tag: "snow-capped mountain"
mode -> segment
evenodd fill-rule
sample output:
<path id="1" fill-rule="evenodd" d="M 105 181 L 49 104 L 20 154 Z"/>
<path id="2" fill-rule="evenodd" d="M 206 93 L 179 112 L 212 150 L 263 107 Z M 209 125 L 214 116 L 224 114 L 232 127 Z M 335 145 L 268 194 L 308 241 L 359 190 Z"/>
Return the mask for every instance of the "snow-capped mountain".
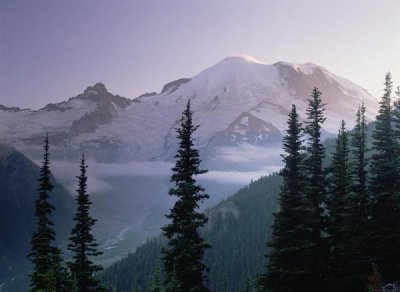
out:
<path id="1" fill-rule="evenodd" d="M 11 108 L 0 105 L 0 143 L 15 147 L 34 161 L 41 161 L 44 134 L 48 133 L 51 144 L 51 168 L 56 178 L 74 194 L 78 169 L 77 160 L 83 151 L 88 159 L 89 191 L 93 196 L 93 216 L 99 220 L 96 225 L 97 237 L 106 248 L 111 247 L 128 236 L 135 238 L 135 242 L 158 233 L 172 200 L 168 195 L 170 169 L 176 150 L 176 128 L 189 97 L 194 111 L 194 121 L 200 126 L 196 132 L 196 143 L 203 161 L 202 166 L 211 171 L 203 177 L 202 182 L 211 196 L 207 203 L 211 206 L 232 193 L 239 187 L 268 172 L 277 170 L 281 167 L 280 147 L 291 105 L 296 104 L 303 119 L 308 99 L 314 86 L 320 89 L 327 105 L 324 135 L 335 135 L 341 120 L 345 119 L 350 127 L 354 124 L 355 114 L 358 105 L 363 100 L 367 108 L 366 116 L 371 121 L 377 113 L 378 103 L 367 91 L 351 82 L 334 74 L 315 64 L 295 64 L 283 62 L 268 65 L 246 56 L 228 58 L 190 78 L 183 78 L 166 84 L 159 93 L 146 93 L 132 100 L 110 93 L 102 83 L 88 87 L 84 92 L 61 103 L 50 104 L 38 110 Z"/>
<path id="2" fill-rule="evenodd" d="M 303 117 L 308 98 L 314 85 L 323 92 L 323 99 L 327 104 L 325 132 L 335 134 L 341 119 L 345 119 L 351 128 L 353 124 L 355 111 L 359 103 L 363 100 L 367 108 L 366 117 L 371 120 L 377 113 L 378 103 L 365 89 L 312 63 L 298 64 L 283 62 L 268 65 L 248 56 L 228 57 L 216 65 L 204 70 L 192 78 L 184 78 L 166 84 L 160 93 L 149 93 L 132 100 L 109 93 L 103 84 L 99 83 L 86 89 L 84 93 L 60 103 L 48 105 L 37 111 L 0 106 L 0 134 L 3 143 L 15 146 L 32 158 L 38 157 L 44 133 L 48 132 L 50 140 L 55 147 L 56 156 L 64 158 L 75 158 L 82 151 L 99 161 L 108 162 L 117 162 L 133 160 L 169 160 L 175 152 L 176 139 L 175 129 L 188 98 L 191 98 L 195 122 L 201 126 L 197 132 L 197 146 L 213 158 L 217 157 L 220 148 L 233 147 L 245 144 L 267 147 L 279 144 L 285 131 L 287 117 L 292 104 L 296 104 Z"/>

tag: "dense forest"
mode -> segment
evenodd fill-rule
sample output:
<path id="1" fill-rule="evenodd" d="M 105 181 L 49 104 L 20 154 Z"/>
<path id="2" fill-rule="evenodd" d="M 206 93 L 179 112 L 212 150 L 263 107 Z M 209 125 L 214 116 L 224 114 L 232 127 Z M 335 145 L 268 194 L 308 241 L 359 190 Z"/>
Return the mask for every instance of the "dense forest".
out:
<path id="1" fill-rule="evenodd" d="M 264 257 L 266 245 L 269 235 L 269 231 L 274 219 L 273 215 L 277 207 L 277 196 L 282 178 L 276 174 L 263 177 L 238 191 L 237 193 L 205 212 L 209 218 L 209 222 L 202 231 L 204 238 L 213 246 L 205 254 L 205 262 L 210 269 L 208 277 L 210 291 L 222 291 L 225 277 L 230 291 L 239 291 L 249 277 L 253 282 L 258 269 L 260 271 L 265 261 Z M 157 266 L 161 264 L 161 250 L 166 241 L 161 237 L 147 240 L 148 241 L 125 258 L 112 265 L 103 272 L 101 276 L 105 285 L 115 287 L 117 291 L 130 291 L 134 288 L 138 288 L 142 291 L 146 291 L 150 286 L 154 272 Z"/>

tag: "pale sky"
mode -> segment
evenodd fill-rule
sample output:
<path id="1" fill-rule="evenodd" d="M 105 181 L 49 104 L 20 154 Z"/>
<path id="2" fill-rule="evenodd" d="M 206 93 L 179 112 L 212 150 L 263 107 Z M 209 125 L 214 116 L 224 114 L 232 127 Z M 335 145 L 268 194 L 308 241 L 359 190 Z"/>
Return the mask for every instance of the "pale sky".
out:
<path id="1" fill-rule="evenodd" d="M 400 85 L 400 1 L 395 0 L 225 0 L 35 0 L 0 0 L 0 105 L 39 108 L 51 102 L 59 102 L 80 93 L 88 86 L 100 81 L 113 93 L 132 98 L 146 92 L 159 91 L 165 83 L 184 77 L 191 77 L 228 56 L 247 54 L 269 64 L 282 60 L 298 63 L 313 62 L 362 86 L 375 96 L 380 97 L 385 73 L 391 71 L 396 85 Z"/>

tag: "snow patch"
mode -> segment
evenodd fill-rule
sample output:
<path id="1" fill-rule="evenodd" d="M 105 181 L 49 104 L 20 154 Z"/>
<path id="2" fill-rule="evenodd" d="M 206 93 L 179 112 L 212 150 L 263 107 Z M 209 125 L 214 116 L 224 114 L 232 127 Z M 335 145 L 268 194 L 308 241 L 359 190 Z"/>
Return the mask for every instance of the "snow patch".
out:
<path id="1" fill-rule="evenodd" d="M 240 60 L 253 63 L 262 64 L 264 65 L 267 64 L 259 60 L 252 56 L 246 55 L 239 55 L 237 56 L 231 56 L 224 59 L 224 61 L 239 60 Z"/>

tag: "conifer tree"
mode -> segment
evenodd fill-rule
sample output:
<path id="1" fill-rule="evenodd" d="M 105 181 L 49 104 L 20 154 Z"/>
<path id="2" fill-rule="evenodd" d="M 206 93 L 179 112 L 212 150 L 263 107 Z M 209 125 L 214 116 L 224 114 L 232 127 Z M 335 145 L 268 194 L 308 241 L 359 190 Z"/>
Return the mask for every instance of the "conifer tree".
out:
<path id="1" fill-rule="evenodd" d="M 365 117 L 365 107 L 362 102 L 357 112 L 356 119 L 356 124 L 352 136 L 351 145 L 353 148 L 352 152 L 353 154 L 352 168 L 354 181 L 354 191 L 356 195 L 357 199 L 356 205 L 357 205 L 360 212 L 359 216 L 361 216 L 357 222 L 361 222 L 367 218 L 367 172 L 366 168 L 367 162 L 365 157 L 367 150 L 367 138 L 366 134 L 367 128 Z M 364 224 L 365 222 L 360 224 Z"/>
<path id="2" fill-rule="evenodd" d="M 100 290 L 99 281 L 95 276 L 95 273 L 102 270 L 102 266 L 95 265 L 90 258 L 96 256 L 103 254 L 96 249 L 98 245 L 92 233 L 92 229 L 96 221 L 90 214 L 90 207 L 91 203 L 89 195 L 87 192 L 87 168 L 83 154 L 82 156 L 80 167 L 80 174 L 78 177 L 78 186 L 76 199 L 77 205 L 77 209 L 74 218 L 75 225 L 71 232 L 70 242 L 68 248 L 73 254 L 73 261 L 69 263 L 70 269 L 76 283 L 77 291 L 81 292 L 96 291 Z"/>
<path id="3" fill-rule="evenodd" d="M 305 205 L 306 201 L 304 197 L 304 181 L 303 168 L 304 156 L 302 152 L 302 127 L 294 104 L 289 116 L 287 133 L 283 140 L 283 149 L 285 153 L 283 156 L 284 167 L 281 173 L 283 181 L 279 198 L 279 210 L 275 215 L 275 219 L 272 229 L 272 235 L 268 246 L 272 249 L 270 255 L 268 256 L 267 273 L 261 277 L 261 284 L 266 291 L 311 291 L 313 283 L 311 276 L 309 264 L 310 253 L 315 249 L 314 244 L 310 241 L 311 233 L 308 227 L 309 214 Z"/>
<path id="4" fill-rule="evenodd" d="M 385 76 L 385 83 L 384 94 L 380 102 L 380 107 L 378 115 L 376 119 L 376 127 L 373 133 L 373 147 L 374 153 L 371 160 L 371 168 L 370 183 L 369 187 L 371 198 L 370 206 L 371 214 L 370 244 L 372 257 L 371 262 L 376 263 L 384 282 L 398 281 L 400 273 L 400 237 L 400 222 L 399 161 L 397 158 L 399 146 L 393 124 L 392 91 L 392 82 L 390 72 Z"/>
<path id="5" fill-rule="evenodd" d="M 201 162 L 198 151 L 194 146 L 193 132 L 199 127 L 193 124 L 192 117 L 192 112 L 189 99 L 186 108 L 183 112 L 179 127 L 177 129 L 177 137 L 179 141 L 179 148 L 175 157 L 176 161 L 175 167 L 172 168 L 173 173 L 170 180 L 176 185 L 170 189 L 169 194 L 178 198 L 169 215 L 165 216 L 172 221 L 162 228 L 164 234 L 167 239 L 167 248 L 163 250 L 163 255 L 164 269 L 166 273 L 166 283 L 171 282 L 174 273 L 183 291 L 208 291 L 204 283 L 206 279 L 205 273 L 208 269 L 203 262 L 203 256 L 206 249 L 210 247 L 199 234 L 199 229 L 207 223 L 207 218 L 204 214 L 197 211 L 200 202 L 210 197 L 204 192 L 204 188 L 196 182 L 196 176 L 207 172 L 199 168 Z"/>
<path id="6" fill-rule="evenodd" d="M 161 275 L 161 271 L 159 266 L 157 265 L 156 269 L 153 276 L 152 277 L 150 287 L 148 291 L 151 292 L 162 292 L 164 291 L 162 283 Z"/>
<path id="7" fill-rule="evenodd" d="M 349 275 L 348 265 L 349 257 L 350 242 L 352 235 L 351 209 L 349 205 L 349 201 L 352 190 L 352 184 L 350 163 L 349 158 L 348 135 L 344 121 L 342 121 L 336 141 L 336 147 L 332 159 L 330 167 L 329 186 L 329 191 L 327 205 L 329 212 L 328 230 L 330 242 L 331 256 L 331 268 L 329 274 L 332 279 L 331 286 L 336 288 L 337 291 L 355 291 L 349 288 L 345 280 Z"/>
<path id="8" fill-rule="evenodd" d="M 311 97 L 308 101 L 308 105 L 306 110 L 307 116 L 307 120 L 305 126 L 305 133 L 307 137 L 307 144 L 306 151 L 307 157 L 305 161 L 306 182 L 305 187 L 305 197 L 307 201 L 307 205 L 309 215 L 308 224 L 312 231 L 312 235 L 311 239 L 315 250 L 311 254 L 309 259 L 310 271 L 313 275 L 314 290 L 324 290 L 327 286 L 327 261 L 329 253 L 329 247 L 326 235 L 326 219 L 324 207 L 326 204 L 326 183 L 325 174 L 322 163 L 325 156 L 325 149 L 322 143 L 321 128 L 326 119 L 324 116 L 325 106 L 321 97 L 322 93 L 315 87 L 312 92 Z"/>
<path id="9" fill-rule="evenodd" d="M 328 208 L 329 210 L 329 221 L 328 231 L 330 235 L 331 243 L 334 250 L 334 253 L 339 252 L 338 249 L 343 241 L 342 234 L 341 233 L 346 217 L 349 213 L 346 205 L 352 189 L 351 171 L 349 158 L 348 135 L 346 128 L 345 120 L 342 120 L 338 135 L 336 142 L 335 152 L 333 154 L 330 167 L 329 188 Z"/>
<path id="10" fill-rule="evenodd" d="M 31 240 L 31 251 L 29 255 L 33 265 L 33 271 L 30 277 L 30 291 L 66 291 L 65 285 L 68 281 L 68 275 L 63 267 L 61 256 L 61 251 L 53 245 L 55 238 L 54 224 L 51 219 L 52 213 L 55 209 L 50 200 L 50 194 L 53 189 L 53 185 L 51 181 L 49 143 L 47 134 L 44 141 L 44 148 L 43 161 L 40 170 L 40 174 L 38 190 L 38 197 L 35 203 L 35 215 L 37 219 L 36 230 L 33 234 Z"/>
<path id="11" fill-rule="evenodd" d="M 368 255 L 369 253 L 367 247 L 369 240 L 368 198 L 367 185 L 367 161 L 365 156 L 367 151 L 367 135 L 366 137 L 367 127 L 365 117 L 365 107 L 362 102 L 357 112 L 356 119 L 356 124 L 353 132 L 351 136 L 352 156 L 351 176 L 353 181 L 353 188 L 346 204 L 350 212 L 350 215 L 345 225 L 347 232 L 347 240 L 348 247 L 345 255 L 347 258 L 347 264 L 344 268 L 348 271 L 343 274 L 343 282 L 354 291 L 360 291 L 365 290 L 365 285 L 369 271 L 370 261 Z"/>

